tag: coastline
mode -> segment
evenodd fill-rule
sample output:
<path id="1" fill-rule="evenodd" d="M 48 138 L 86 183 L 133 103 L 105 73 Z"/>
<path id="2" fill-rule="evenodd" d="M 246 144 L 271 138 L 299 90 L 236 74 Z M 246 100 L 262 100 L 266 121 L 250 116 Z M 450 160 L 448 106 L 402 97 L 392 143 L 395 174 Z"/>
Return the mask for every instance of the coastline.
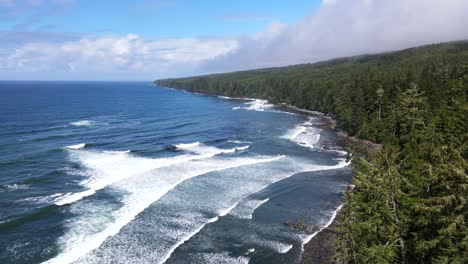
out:
<path id="1" fill-rule="evenodd" d="M 333 259 L 336 252 L 336 236 L 335 229 L 337 221 L 337 218 L 335 218 L 330 225 L 322 230 L 311 240 L 307 243 L 303 245 L 303 252 L 299 263 L 304 264 L 322 264 L 335 263 Z"/>
<path id="2" fill-rule="evenodd" d="M 334 258 L 337 249 L 336 244 L 336 233 L 335 229 L 339 220 L 341 209 L 344 203 L 341 203 L 333 213 L 333 215 L 327 224 L 323 226 L 312 225 L 305 223 L 283 223 L 294 229 L 299 229 L 306 232 L 311 229 L 316 231 L 311 234 L 309 240 L 303 244 L 302 253 L 298 261 L 301 264 L 328 264 L 335 263 Z M 324 142 L 324 149 L 332 149 L 337 146 L 346 149 L 351 149 L 356 154 L 360 156 L 366 156 L 380 149 L 382 145 L 366 140 L 360 139 L 350 135 L 341 129 L 341 127 L 335 116 L 329 115 L 321 112 L 304 109 L 299 108 L 295 106 L 283 103 L 274 104 L 284 111 L 309 116 L 318 117 L 321 122 L 312 124 L 312 126 L 322 129 L 327 129 L 336 133 L 337 137 L 336 142 Z"/>
<path id="3" fill-rule="evenodd" d="M 305 223 L 302 224 L 285 222 L 284 224 L 290 226 L 290 228 L 301 230 L 306 232 L 311 229 L 316 230 L 311 233 L 308 241 L 302 245 L 302 253 L 297 263 L 306 264 L 322 264 L 335 263 L 333 259 L 336 252 L 336 234 L 335 230 L 339 216 L 339 212 L 344 204 L 342 202 L 336 209 L 328 223 L 323 226 L 312 225 Z M 273 104 L 286 112 L 290 112 L 307 116 L 319 117 L 321 122 L 311 125 L 323 129 L 328 129 L 335 132 L 337 136 L 337 140 L 331 144 L 325 142 L 324 149 L 331 148 L 338 146 L 344 148 L 349 148 L 355 151 L 359 155 L 365 155 L 373 152 L 381 148 L 381 145 L 367 140 L 363 140 L 356 137 L 350 136 L 344 131 L 341 128 L 335 117 L 321 112 L 298 108 L 298 107 L 284 103 Z M 198 95 L 215 96 L 222 98 L 249 100 L 257 100 L 254 98 L 233 98 L 221 95 L 213 95 L 190 92 L 184 89 L 165 87 L 166 88 L 180 90 Z"/>
<path id="4" fill-rule="evenodd" d="M 336 233 L 335 229 L 340 217 L 340 210 L 344 204 L 342 202 L 338 208 L 337 208 L 329 222 L 324 226 L 319 229 L 316 233 L 312 235 L 311 239 L 303 245 L 303 249 L 301 257 L 298 263 L 303 264 L 328 264 L 335 263 L 334 258 L 337 249 L 336 244 Z M 356 137 L 350 136 L 344 131 L 341 128 L 335 117 L 318 112 L 301 109 L 290 105 L 280 104 L 281 106 L 306 115 L 321 117 L 322 122 L 318 124 L 314 124 L 315 127 L 334 131 L 337 135 L 337 140 L 334 145 L 347 149 L 351 149 L 356 154 L 360 156 L 366 156 L 377 151 L 381 148 L 381 145 L 367 140 L 363 140 Z M 325 148 L 330 147 L 325 145 Z"/>
<path id="5" fill-rule="evenodd" d="M 331 219 L 325 226 L 319 227 L 318 231 L 312 235 L 311 239 L 303 245 L 303 249 L 301 257 L 298 262 L 301 264 L 328 264 L 335 263 L 334 258 L 337 249 L 336 244 L 336 233 L 335 229 L 340 217 L 340 210 L 344 204 L 342 202 L 334 213 Z M 356 155 L 365 156 L 379 150 L 381 145 L 367 140 L 363 140 L 356 137 L 350 136 L 344 131 L 342 130 L 338 121 L 335 117 L 320 112 L 312 111 L 285 104 L 279 104 L 279 106 L 283 107 L 287 110 L 306 115 L 318 117 L 322 120 L 320 123 L 312 124 L 317 128 L 333 130 L 337 135 L 337 141 L 328 146 L 326 142 L 324 148 L 333 148 L 334 145 L 347 149 L 351 149 Z M 309 225 L 305 224 L 305 229 L 309 228 L 314 225 Z"/>

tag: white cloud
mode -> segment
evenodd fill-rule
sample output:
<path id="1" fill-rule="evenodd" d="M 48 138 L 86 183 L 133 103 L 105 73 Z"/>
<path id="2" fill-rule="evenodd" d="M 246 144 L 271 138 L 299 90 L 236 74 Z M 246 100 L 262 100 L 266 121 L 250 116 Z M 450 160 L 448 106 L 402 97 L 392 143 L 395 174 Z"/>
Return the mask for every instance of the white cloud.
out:
<path id="1" fill-rule="evenodd" d="M 204 66 L 204 71 L 226 71 L 250 68 L 277 66 L 310 62 L 339 57 L 393 50 L 431 43 L 455 40 L 468 39 L 468 0 L 393 0 L 389 1 L 373 0 L 323 0 L 321 8 L 312 13 L 301 21 L 282 30 L 272 38 L 245 41 L 241 42 L 240 49 L 228 56 L 222 56 L 213 61 L 207 62 Z"/>
<path id="2" fill-rule="evenodd" d="M 59 73 L 63 75 L 68 72 L 78 73 L 84 77 L 93 73 L 119 74 L 130 75 L 135 72 L 139 75 L 153 76 L 170 75 L 176 73 L 178 68 L 186 72 L 189 70 L 194 71 L 199 63 L 233 51 L 237 48 L 238 42 L 234 40 L 220 40 L 180 39 L 152 41 L 145 40 L 132 33 L 125 36 L 112 36 L 93 38 L 83 38 L 76 41 L 71 41 L 60 43 L 30 43 L 15 49 L 12 54 L 0 59 L 0 71 Z"/>
<path id="3" fill-rule="evenodd" d="M 21 44 L 9 52 L 0 52 L 0 78 L 31 76 L 38 76 L 42 78 L 52 78 L 56 76 L 67 79 L 149 79 L 265 67 L 278 66 L 310 62 L 337 57 L 393 50 L 430 43 L 463 39 L 468 39 L 468 0 L 394 0 L 390 1 L 370 0 L 323 0 L 321 7 L 294 25 L 272 23 L 263 31 L 253 35 L 236 37 L 229 39 L 208 39 L 188 38 L 180 39 L 148 40 L 135 35 L 90 37 L 73 40 Z"/>

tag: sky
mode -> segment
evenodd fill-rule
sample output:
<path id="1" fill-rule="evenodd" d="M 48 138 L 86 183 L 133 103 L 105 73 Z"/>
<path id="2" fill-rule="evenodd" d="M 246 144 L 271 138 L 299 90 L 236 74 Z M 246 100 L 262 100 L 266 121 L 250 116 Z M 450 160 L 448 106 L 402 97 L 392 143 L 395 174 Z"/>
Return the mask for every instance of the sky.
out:
<path id="1" fill-rule="evenodd" d="M 447 41 L 468 39 L 468 0 L 252 0 L 248 1 L 180 0 L 93 1 L 89 0 L 0 0 L 0 80 L 152 80 L 161 78 L 176 77 L 314 62 L 339 57 L 396 50 L 421 45 Z"/>

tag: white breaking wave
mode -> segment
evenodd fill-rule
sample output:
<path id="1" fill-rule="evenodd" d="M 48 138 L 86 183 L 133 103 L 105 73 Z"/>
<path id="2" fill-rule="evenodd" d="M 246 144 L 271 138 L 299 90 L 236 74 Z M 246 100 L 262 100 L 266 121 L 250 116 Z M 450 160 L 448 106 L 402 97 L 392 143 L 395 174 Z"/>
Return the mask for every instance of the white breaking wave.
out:
<path id="1" fill-rule="evenodd" d="M 246 105 L 250 105 L 244 109 L 248 109 L 246 110 L 264 111 L 266 109 L 272 108 L 274 106 L 271 104 L 269 104 L 267 100 L 256 99 L 256 100 L 249 102 L 245 103 Z"/>
<path id="2" fill-rule="evenodd" d="M 314 118 L 308 118 L 310 119 L 287 132 L 287 134 L 281 137 L 290 140 L 302 146 L 310 148 L 317 148 L 320 137 L 320 129 L 316 128 L 312 126 Z"/>
<path id="3" fill-rule="evenodd" d="M 180 144 L 176 144 L 175 147 L 179 149 L 187 149 L 195 147 L 200 145 L 200 142 L 196 142 L 192 143 L 188 143 Z"/>
<path id="4" fill-rule="evenodd" d="M 175 145 L 176 148 L 199 154 L 203 154 L 207 155 L 214 154 L 219 154 L 223 153 L 224 154 L 233 153 L 237 151 L 247 150 L 250 146 L 245 146 L 237 147 L 229 149 L 221 149 L 214 147 L 208 146 L 199 142 L 193 142 L 195 143 L 181 144 Z"/>
<path id="5" fill-rule="evenodd" d="M 82 144 L 70 145 L 65 148 L 72 149 L 76 149 L 74 150 L 78 149 L 81 149 L 85 147 L 87 145 L 84 143 L 80 143 Z"/>
<path id="6" fill-rule="evenodd" d="M 76 153 L 71 153 L 71 155 L 88 169 L 89 178 L 80 183 L 88 189 L 81 192 L 67 194 L 62 198 L 58 200 L 55 204 L 60 206 L 78 201 L 85 197 L 92 195 L 97 191 L 102 189 L 111 184 L 132 176 L 137 175 L 150 170 L 173 165 L 179 164 L 193 160 L 210 158 L 216 155 L 236 152 L 236 148 L 228 149 L 221 149 L 214 147 L 207 146 L 198 142 L 188 144 L 183 144 L 175 145 L 179 148 L 188 150 L 196 153 L 167 158 L 151 159 L 131 156 L 127 155 L 130 151 L 107 151 L 99 152 L 91 151 Z M 83 147 L 81 143 L 79 147 L 77 144 L 75 149 Z"/>
<path id="7" fill-rule="evenodd" d="M 310 116 L 309 120 L 308 120 L 301 124 L 290 130 L 284 135 L 281 137 L 290 140 L 296 143 L 301 146 L 313 149 L 318 149 L 323 150 L 319 144 L 321 129 L 317 128 L 313 126 L 314 118 Z M 341 150 L 338 148 L 333 148 L 335 149 L 330 149 L 324 150 L 328 152 L 332 152 L 336 153 L 341 156 L 347 156 L 348 152 Z"/>
<path id="8" fill-rule="evenodd" d="M 90 120 L 81 120 L 79 121 L 71 122 L 70 125 L 77 126 L 91 126 L 95 124 L 95 122 Z"/>
<path id="9" fill-rule="evenodd" d="M 56 193 L 56 194 L 41 196 L 32 197 L 21 199 L 20 201 L 36 203 L 37 204 L 48 204 L 54 201 L 58 198 L 64 194 L 61 193 Z"/>
<path id="10" fill-rule="evenodd" d="M 248 145 L 247 146 L 237 147 L 234 149 L 237 151 L 242 151 L 247 149 L 251 146 Z"/>
<path id="11" fill-rule="evenodd" d="M 247 255 L 251 253 L 255 252 L 255 248 L 252 248 L 248 249 L 248 250 L 245 254 Z"/>
<path id="12" fill-rule="evenodd" d="M 175 244 L 168 250 L 163 258 L 158 263 L 162 264 L 163 263 L 164 263 L 169 259 L 172 254 L 179 246 L 183 244 L 191 238 L 202 230 L 207 224 L 215 222 L 219 219 L 219 217 L 215 217 L 210 219 L 198 228 L 185 236 L 182 240 L 179 241 Z"/>
<path id="13" fill-rule="evenodd" d="M 264 241 L 261 241 L 258 243 L 262 246 L 273 249 L 279 253 L 283 254 L 288 252 L 293 246 L 292 244 L 289 244 L 276 241 L 268 240 Z"/>
<path id="14" fill-rule="evenodd" d="M 268 102 L 268 100 L 259 99 L 245 98 L 230 98 L 233 99 L 240 99 L 247 100 L 249 101 L 243 104 L 247 106 L 239 107 L 241 106 L 233 107 L 232 110 L 237 110 L 241 109 L 246 110 L 263 112 L 267 111 L 268 112 L 278 113 L 292 115 L 299 115 L 296 113 L 274 109 L 275 105 Z"/>
<path id="15" fill-rule="evenodd" d="M 95 126 L 108 125 L 108 123 L 107 122 L 103 122 L 91 120 L 85 120 L 81 120 L 68 123 L 73 126 L 82 127 L 88 127 Z"/>
<path id="16" fill-rule="evenodd" d="M 89 252 L 99 247 L 108 237 L 116 235 L 120 229 L 131 221 L 146 208 L 185 180 L 211 172 L 255 164 L 275 161 L 282 158 L 282 156 L 270 158 L 241 158 L 209 160 L 193 160 L 187 163 L 181 164 L 174 164 L 174 166 L 166 166 L 142 173 L 136 177 L 131 177 L 112 185 L 112 187 L 124 191 L 123 206 L 119 209 L 113 212 L 110 218 L 112 223 L 95 223 L 96 209 L 85 207 L 81 210 L 92 210 L 89 214 L 84 213 L 78 214 L 77 219 L 69 223 L 67 231 L 65 235 L 58 240 L 62 250 L 60 254 L 45 263 L 69 263 L 78 260 Z M 106 172 L 106 170 L 115 170 L 114 166 L 121 163 L 129 163 L 124 159 L 115 159 L 112 165 L 105 162 L 93 163 L 86 163 L 90 170 L 96 170 L 99 172 Z M 88 153 L 80 152 L 79 155 L 87 155 Z M 72 204 L 72 209 L 81 203 L 76 204 Z M 140 170 L 134 163 L 132 167 Z M 150 164 L 152 159 L 146 159 Z M 132 157 L 126 157 L 126 159 L 132 159 Z M 146 164 L 142 160 L 141 164 Z"/>
<path id="17" fill-rule="evenodd" d="M 220 217 L 226 216 L 228 214 L 238 205 L 240 201 L 237 202 L 231 206 L 225 209 L 223 209 L 220 211 L 218 213 Z"/>
<path id="18" fill-rule="evenodd" d="M 236 207 L 234 211 L 233 209 L 229 214 L 241 219 L 252 219 L 254 211 L 263 204 L 269 201 L 269 198 L 262 200 L 247 200 L 241 204 L 241 206 Z"/>
<path id="19" fill-rule="evenodd" d="M 274 106 L 273 104 L 269 104 L 267 100 L 257 99 L 255 99 L 251 101 L 244 104 L 248 106 L 242 108 L 246 110 L 260 111 L 264 111 L 273 107 Z"/>

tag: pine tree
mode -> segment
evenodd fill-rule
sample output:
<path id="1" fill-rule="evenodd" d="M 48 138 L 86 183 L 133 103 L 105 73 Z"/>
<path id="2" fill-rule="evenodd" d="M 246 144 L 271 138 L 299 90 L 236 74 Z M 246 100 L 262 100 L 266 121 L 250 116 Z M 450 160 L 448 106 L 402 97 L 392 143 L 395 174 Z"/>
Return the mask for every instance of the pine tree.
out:
<path id="1" fill-rule="evenodd" d="M 466 252 L 468 252 L 468 233 L 467 222 L 468 204 L 466 200 L 468 196 L 468 182 L 466 158 L 462 154 L 466 145 L 466 118 L 467 114 L 462 102 L 461 91 L 466 89 L 466 75 L 451 83 L 446 92 L 447 94 L 442 101 L 443 106 L 435 113 L 435 117 L 425 131 L 426 140 L 419 146 L 420 154 L 424 161 L 425 170 L 423 175 L 419 175 L 425 184 L 419 187 L 419 192 L 415 194 L 418 202 L 409 208 L 413 223 L 410 230 L 412 235 L 408 238 L 414 261 L 421 263 L 463 263 L 467 261 Z"/>
<path id="2" fill-rule="evenodd" d="M 403 238 L 404 227 L 399 210 L 399 201 L 401 194 L 399 190 L 400 178 L 396 164 L 397 154 L 394 149 L 384 149 L 369 161 L 361 158 L 355 159 L 353 163 L 355 175 L 353 180 L 354 188 L 348 191 L 345 197 L 346 203 L 340 214 L 340 218 L 337 229 L 338 235 L 338 247 L 337 258 L 340 262 L 349 263 L 404 263 L 405 257 L 405 248 Z"/>

